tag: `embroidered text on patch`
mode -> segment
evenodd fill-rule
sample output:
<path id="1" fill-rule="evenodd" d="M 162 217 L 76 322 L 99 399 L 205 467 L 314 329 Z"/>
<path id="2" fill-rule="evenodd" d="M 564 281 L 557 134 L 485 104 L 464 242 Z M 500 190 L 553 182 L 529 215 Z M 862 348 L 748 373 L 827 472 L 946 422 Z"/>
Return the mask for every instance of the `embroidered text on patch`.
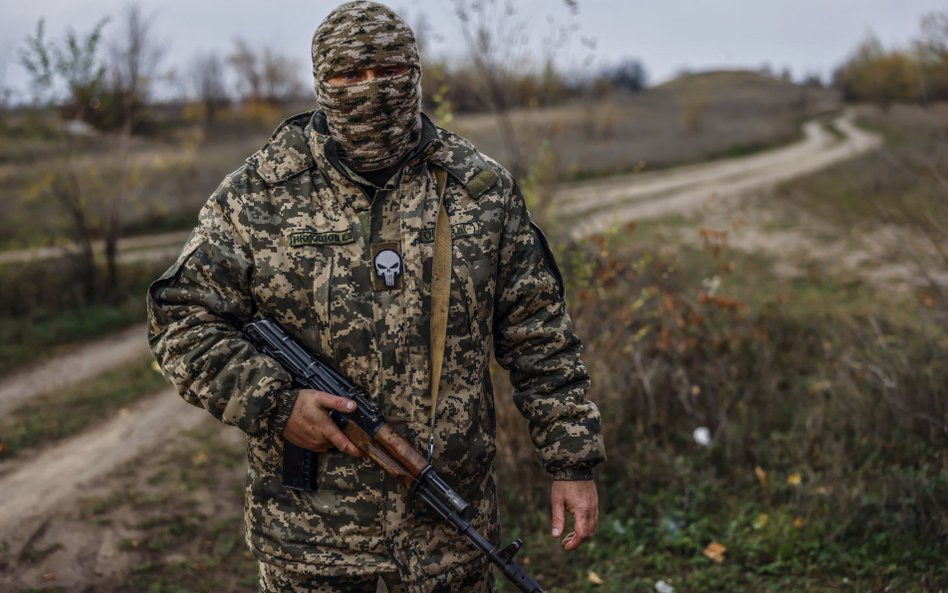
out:
<path id="1" fill-rule="evenodd" d="M 315 245 L 340 245 L 354 242 L 354 236 L 352 228 L 344 231 L 314 232 L 309 231 L 292 233 L 289 237 L 289 243 L 291 247 L 295 247 Z"/>

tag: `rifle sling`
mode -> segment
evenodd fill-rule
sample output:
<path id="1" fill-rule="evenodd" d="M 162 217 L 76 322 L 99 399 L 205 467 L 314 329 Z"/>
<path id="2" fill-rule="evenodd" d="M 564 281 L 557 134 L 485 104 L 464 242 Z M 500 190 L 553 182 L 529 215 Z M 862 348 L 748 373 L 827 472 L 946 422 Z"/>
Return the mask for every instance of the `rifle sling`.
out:
<path id="1" fill-rule="evenodd" d="M 444 198 L 447 182 L 447 171 L 440 167 L 432 166 L 438 194 L 438 218 L 436 223 L 433 261 L 432 266 L 430 339 L 429 343 L 431 376 L 430 381 L 431 403 L 431 431 L 428 450 L 428 459 L 430 463 L 434 447 L 434 430 L 436 418 L 437 404 L 446 338 L 447 321 L 449 306 L 452 269 L 452 255 L 451 232 L 448 215 L 444 202 Z"/>

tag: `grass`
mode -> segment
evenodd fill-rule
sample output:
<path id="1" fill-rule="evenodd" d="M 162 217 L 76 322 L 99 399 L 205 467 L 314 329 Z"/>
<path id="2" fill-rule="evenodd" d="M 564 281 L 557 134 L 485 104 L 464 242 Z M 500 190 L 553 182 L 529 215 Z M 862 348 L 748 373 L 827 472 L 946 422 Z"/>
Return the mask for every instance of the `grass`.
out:
<path id="1" fill-rule="evenodd" d="M 68 388 L 35 397 L 6 415 L 0 422 L 3 450 L 0 460 L 9 459 L 28 449 L 50 445 L 88 429 L 112 414 L 115 410 L 128 405 L 166 386 L 165 380 L 153 367 L 153 361 L 149 358 L 112 370 Z"/>
<path id="2" fill-rule="evenodd" d="M 943 452 L 948 444 L 948 384 L 946 310 L 928 306 L 914 294 L 888 295 L 852 276 L 828 275 L 815 269 L 788 281 L 772 275 L 773 258 L 734 251 L 708 237 L 704 249 L 662 244 L 668 236 L 661 221 L 650 221 L 568 250 L 559 259 L 568 279 L 577 330 L 587 338 L 587 363 L 594 378 L 592 396 L 602 406 L 609 459 L 598 477 L 603 509 L 597 541 L 577 554 L 564 557 L 548 536 L 547 493 L 543 476 L 525 477 L 535 465 L 518 415 L 503 388 L 497 391 L 502 476 L 518 476 L 505 501 L 506 539 L 523 534 L 530 568 L 553 591 L 652 591 L 661 579 L 680 591 L 936 591 L 948 589 L 948 514 L 948 468 Z M 711 429 L 711 447 L 696 445 L 690 432 L 698 426 Z M 704 556 L 712 541 L 727 547 L 720 564 Z M 679 234 L 683 220 L 675 218 L 671 235 Z"/>
<path id="3" fill-rule="evenodd" d="M 887 223 L 915 228 L 929 224 L 942 231 L 948 223 L 948 213 L 943 206 L 947 203 L 944 179 L 948 173 L 946 148 L 948 105 L 942 104 L 927 110 L 917 106 L 899 105 L 886 112 L 870 108 L 861 109 L 859 124 L 883 135 L 887 144 L 881 151 L 873 152 L 808 177 L 783 184 L 778 190 L 776 198 L 834 222 L 842 229 L 863 232 Z"/>
<path id="4" fill-rule="evenodd" d="M 527 544 L 519 559 L 550 591 L 654 591 L 657 580 L 669 582 L 679 593 L 719 590 L 757 592 L 833 591 L 910 593 L 948 590 L 948 458 L 948 364 L 948 307 L 929 305 L 915 293 L 889 295 L 851 276 L 829 275 L 817 269 L 788 281 L 773 276 L 774 258 L 729 250 L 708 234 L 705 249 L 663 244 L 667 233 L 659 223 L 641 223 L 633 233 L 626 228 L 570 249 L 561 259 L 576 328 L 587 340 L 586 360 L 594 379 L 591 397 L 601 405 L 609 460 L 597 476 L 603 510 L 596 539 L 573 554 L 563 555 L 548 534 L 548 478 L 539 471 L 523 423 L 502 386 L 496 388 L 500 489 L 506 541 L 520 535 Z M 117 475 L 114 495 L 89 504 L 87 518 L 98 525 L 133 528 L 123 551 L 137 568 L 130 579 L 97 587 L 100 591 L 252 591 L 257 568 L 241 544 L 242 450 L 214 433 L 194 434 L 186 446 Z M 850 193 L 824 193 L 818 176 L 792 184 L 806 207 L 826 207 L 824 218 L 846 227 L 848 220 L 828 214 L 849 212 Z M 902 175 L 876 177 L 877 195 L 897 195 Z M 701 425 L 711 430 L 710 446 L 696 444 L 691 432 Z M 726 548 L 718 563 L 704 554 L 715 541 Z M 925 115 L 895 110 L 891 116 L 922 120 Z M 859 215 L 858 221 L 872 229 L 874 218 Z M 676 217 L 674 234 L 689 221 Z M 867 169 L 858 168 L 846 174 L 855 179 Z M 513 590 L 499 577 L 501 592 Z M 891 135 L 912 141 L 904 130 Z M 837 167 L 820 174 L 840 175 Z"/>
<path id="5" fill-rule="evenodd" d="M 601 404 L 610 459 L 597 475 L 602 511 L 596 538 L 568 556 L 548 534 L 548 479 L 538 469 L 523 425 L 502 387 L 498 387 L 499 480 L 505 541 L 521 536 L 526 544 L 518 560 L 551 592 L 652 591 L 661 579 L 681 593 L 720 590 L 743 592 L 849 591 L 926 592 L 948 588 L 948 572 L 942 560 L 948 553 L 948 473 L 943 456 L 948 424 L 944 393 L 948 371 L 937 357 L 935 314 L 899 297 L 871 302 L 851 282 L 813 275 L 791 282 L 761 281 L 768 260 L 725 251 L 677 248 L 674 257 L 645 248 L 634 234 L 603 240 L 588 253 L 589 276 L 577 260 L 565 266 L 577 329 L 587 338 L 587 360 L 594 377 L 593 397 Z M 243 451 L 218 428 L 191 434 L 183 446 L 119 473 L 111 496 L 86 502 L 86 519 L 105 528 L 132 529 L 121 549 L 135 569 L 126 581 L 96 585 L 98 591 L 254 591 L 257 566 L 242 544 Z M 720 262 L 731 263 L 712 300 L 702 300 L 706 277 L 722 273 Z M 712 444 L 706 448 L 693 442 L 690 431 L 701 425 L 711 428 Z M 726 547 L 719 563 L 704 555 L 712 541 Z M 598 295 L 588 301 L 586 278 L 592 278 Z M 642 372 L 652 377 L 652 395 L 642 385 Z M 759 302 L 738 300 L 741 295 L 758 294 Z M 924 415 L 940 419 L 938 425 L 918 420 Z M 498 576 L 501 592 L 515 590 Z M 881 385 L 875 372 L 887 376 L 891 384 Z M 644 370 L 632 362 L 637 352 Z"/>
<path id="6" fill-rule="evenodd" d="M 519 110 L 512 115 L 521 145 L 532 148 L 547 142 L 555 155 L 561 179 L 579 179 L 640 170 L 643 163 L 648 171 L 720 157 L 743 155 L 799 138 L 799 124 L 803 119 L 835 108 L 839 104 L 834 91 L 804 88 L 754 73 L 728 73 L 690 76 L 639 94 L 589 97 L 575 103 L 552 108 Z M 212 136 L 199 143 L 194 134 L 158 139 L 135 138 L 128 152 L 133 173 L 129 183 L 129 202 L 123 211 L 123 221 L 130 235 L 192 228 L 198 210 L 223 177 L 265 142 L 268 133 L 235 117 L 223 123 L 221 127 L 244 131 L 241 135 Z M 66 234 L 69 223 L 43 189 L 50 162 L 56 162 L 57 147 L 54 137 L 30 142 L 23 136 L 14 143 L 0 143 L 0 157 L 7 153 L 0 175 L 0 250 L 55 244 Z M 121 159 L 115 159 L 112 139 L 90 139 L 80 150 L 79 182 L 92 205 L 115 189 Z M 498 118 L 487 113 L 457 116 L 450 127 L 468 136 L 483 151 L 509 166 L 511 157 L 500 134 Z M 683 123 L 686 99 L 697 92 L 703 97 L 699 128 L 689 130 Z M 282 114 L 274 113 L 268 116 L 275 126 Z M 89 224 L 101 225 L 93 209 Z M 537 163 L 522 163 L 528 171 Z"/>
<path id="7" fill-rule="evenodd" d="M 140 322 L 144 314 L 144 297 L 130 298 L 120 306 L 98 305 L 59 312 L 38 312 L 33 318 L 0 320 L 0 335 L 2 339 L 0 346 L 0 374 L 10 372 L 32 361 L 62 350 L 66 345 L 100 337 L 124 328 L 133 323 Z"/>
<path id="8" fill-rule="evenodd" d="M 78 267 L 74 263 L 62 258 L 24 265 L 0 265 L 0 284 L 5 288 L 0 294 L 0 376 L 34 360 L 60 351 L 64 346 L 102 336 L 143 320 L 145 312 L 145 293 L 147 286 L 165 270 L 170 262 L 153 262 L 120 265 L 119 287 L 112 289 L 106 288 L 103 269 L 98 270 L 100 282 L 92 300 L 87 299 L 82 293 Z"/>
<path id="9" fill-rule="evenodd" d="M 803 120 L 838 109 L 838 101 L 833 91 L 804 88 L 761 75 L 744 72 L 721 72 L 687 76 L 635 95 L 615 94 L 548 109 L 515 112 L 512 118 L 522 145 L 526 147 L 547 146 L 555 156 L 558 180 L 579 180 L 644 170 L 655 170 L 722 157 L 741 156 L 790 142 L 800 137 L 800 125 Z M 491 116 L 479 115 L 455 119 L 452 127 L 473 142 L 479 149 L 505 163 L 512 157 L 498 134 L 498 122 Z M 545 158 L 541 151 L 534 150 L 537 161 Z M 529 162 L 526 167 L 530 171 L 536 163 Z"/>
<path id="10" fill-rule="evenodd" d="M 822 124 L 822 128 L 829 134 L 833 137 L 838 141 L 842 141 L 846 139 L 846 135 L 831 121 L 827 121 Z"/>

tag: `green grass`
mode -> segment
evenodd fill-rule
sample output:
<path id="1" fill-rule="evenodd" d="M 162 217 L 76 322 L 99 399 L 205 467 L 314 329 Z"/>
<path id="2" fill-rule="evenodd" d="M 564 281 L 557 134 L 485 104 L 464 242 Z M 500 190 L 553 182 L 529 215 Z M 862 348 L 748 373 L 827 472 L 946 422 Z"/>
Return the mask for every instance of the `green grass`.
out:
<path id="1" fill-rule="evenodd" d="M 594 393 L 603 413 L 609 460 L 597 475 L 602 510 L 597 536 L 574 553 L 564 554 L 549 535 L 548 478 L 539 472 L 521 420 L 517 434 L 526 440 L 498 454 L 504 542 L 520 536 L 526 544 L 518 559 L 549 592 L 653 591 L 657 580 L 667 581 L 680 593 L 715 591 L 756 592 L 845 591 L 929 592 L 948 587 L 948 542 L 936 516 L 948 505 L 948 477 L 940 434 L 912 423 L 913 414 L 934 414 L 946 382 L 929 334 L 919 330 L 923 314 L 905 302 L 870 302 L 856 285 L 814 273 L 791 283 L 765 278 L 767 258 L 681 248 L 674 258 L 645 249 L 636 234 L 605 243 L 594 258 L 605 258 L 591 272 L 599 293 L 586 304 L 580 264 L 568 269 L 576 327 L 587 339 L 587 361 L 594 376 Z M 223 427 L 191 434 L 182 446 L 131 465 L 114 477 L 113 495 L 84 503 L 84 519 L 101 528 L 131 531 L 121 547 L 134 571 L 126 582 L 97 585 L 99 591 L 143 590 L 169 592 L 254 591 L 257 565 L 242 542 L 243 449 L 222 438 Z M 732 263 L 717 293 L 737 300 L 740 289 L 760 299 L 733 312 L 697 302 L 700 281 L 720 271 L 721 261 Z M 650 366 L 658 396 L 650 409 L 628 352 L 638 350 Z M 859 341 L 878 332 L 902 360 L 888 363 L 873 358 L 878 344 Z M 706 449 L 693 443 L 690 430 L 702 424 L 712 427 L 713 443 Z M 512 414 L 507 394 L 498 389 L 498 426 Z M 721 563 L 710 560 L 702 552 L 713 541 L 727 547 Z M 614 278 L 603 277 L 613 256 L 625 263 Z M 663 302 L 673 304 L 688 326 L 678 328 Z M 681 405 L 685 388 L 703 419 Z M 873 365 L 895 385 L 885 388 L 868 368 Z M 910 399 L 908 392 L 936 397 L 931 403 Z M 645 304 L 625 315 L 644 290 Z M 887 406 L 894 401 L 905 410 L 901 418 Z M 498 575 L 500 592 L 514 590 Z M 875 329 L 853 322 L 873 318 Z M 754 473 L 758 466 L 766 473 L 766 485 Z M 662 344 L 662 327 L 669 334 L 667 347 Z M 589 582 L 593 571 L 605 584 Z M 642 326 L 652 331 L 638 338 Z"/>
<path id="2" fill-rule="evenodd" d="M 5 449 L 0 459 L 8 459 L 27 449 L 49 445 L 85 430 L 113 415 L 116 410 L 166 386 L 165 380 L 153 367 L 151 358 L 115 369 L 71 387 L 35 397 L 6 415 L 0 422 L 0 438 Z"/>
<path id="3" fill-rule="evenodd" d="M 104 270 L 98 269 L 97 294 L 90 300 L 83 295 L 77 266 L 69 261 L 57 259 L 25 265 L 0 265 L 0 284 L 5 288 L 0 293 L 0 375 L 10 372 L 36 359 L 55 354 L 65 346 L 103 336 L 143 320 L 145 316 L 145 294 L 147 286 L 165 270 L 170 262 L 147 262 L 139 264 L 125 264 L 120 266 L 119 286 L 113 290 L 105 286 Z"/>
<path id="4" fill-rule="evenodd" d="M 591 248 L 593 265 L 575 252 L 564 263 L 578 331 L 587 338 L 586 360 L 594 379 L 591 396 L 600 403 L 610 458 L 598 477 L 603 509 L 596 541 L 577 554 L 564 556 L 550 539 L 546 486 L 523 492 L 530 480 L 511 480 L 504 508 L 506 539 L 520 535 L 527 543 L 528 566 L 551 591 L 653 591 L 657 580 L 666 580 L 679 591 L 934 591 L 948 587 L 948 519 L 948 467 L 943 456 L 948 426 L 946 402 L 948 335 L 943 311 L 927 308 L 913 295 L 889 295 L 852 277 L 831 276 L 814 269 L 792 281 L 773 276 L 773 258 L 727 249 L 700 249 L 679 245 L 656 249 L 663 239 L 661 220 L 605 239 Z M 535 466 L 527 440 L 514 440 L 510 450 L 500 452 L 503 476 L 521 476 Z M 708 449 L 695 445 L 690 433 L 696 426 L 709 426 L 715 439 Z M 728 548 L 720 564 L 701 553 L 712 540 Z M 507 427 L 517 411 L 502 403 L 497 424 Z M 709 279 L 717 276 L 716 300 L 701 300 Z M 766 487 L 755 477 L 755 466 L 766 472 Z M 589 582 L 590 570 L 603 579 L 603 586 Z M 631 362 L 633 352 L 642 357 L 642 370 Z M 675 220 L 671 234 L 680 233 L 682 220 Z M 793 473 L 801 475 L 798 485 L 787 483 Z M 498 389 L 497 400 L 504 403 L 509 394 Z M 648 374 L 649 396 L 642 375 Z"/>
<path id="5" fill-rule="evenodd" d="M 40 313 L 34 318 L 0 320 L 0 374 L 10 372 L 34 360 L 62 350 L 66 345 L 103 336 L 140 321 L 144 318 L 144 297 L 130 299 L 119 307 L 103 305 L 91 306 L 76 310 L 44 314 Z"/>

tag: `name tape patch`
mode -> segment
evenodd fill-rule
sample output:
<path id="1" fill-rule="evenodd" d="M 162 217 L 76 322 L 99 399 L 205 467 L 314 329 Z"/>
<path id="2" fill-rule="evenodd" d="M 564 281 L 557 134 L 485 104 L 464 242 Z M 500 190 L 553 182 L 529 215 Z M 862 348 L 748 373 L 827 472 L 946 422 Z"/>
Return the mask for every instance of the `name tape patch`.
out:
<path id="1" fill-rule="evenodd" d="M 352 228 L 344 231 L 315 232 L 311 231 L 296 232 L 289 235 L 289 244 L 291 247 L 329 245 L 339 245 L 353 243 L 355 240 Z"/>

